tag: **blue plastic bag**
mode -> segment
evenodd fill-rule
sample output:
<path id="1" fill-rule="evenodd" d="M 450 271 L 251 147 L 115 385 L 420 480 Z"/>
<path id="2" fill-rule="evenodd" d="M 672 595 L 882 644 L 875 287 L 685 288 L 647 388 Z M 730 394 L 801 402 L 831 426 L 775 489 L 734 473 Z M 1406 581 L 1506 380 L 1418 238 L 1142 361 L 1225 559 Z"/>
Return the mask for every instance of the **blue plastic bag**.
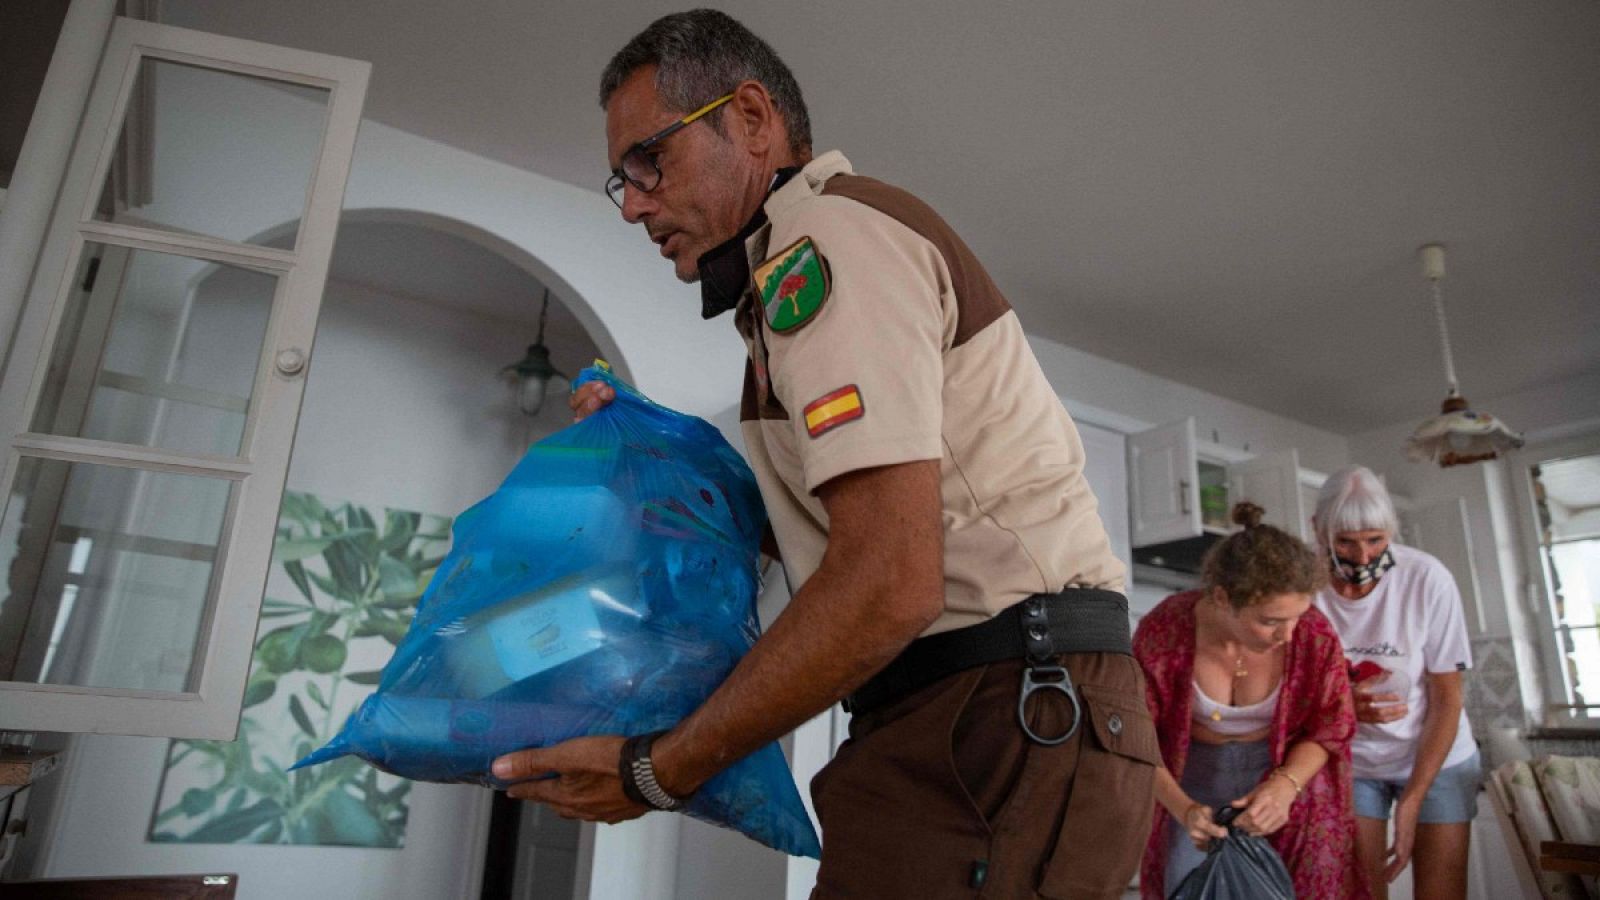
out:
<path id="1" fill-rule="evenodd" d="M 417 780 L 507 786 L 489 773 L 492 760 L 505 753 L 588 735 L 633 735 L 673 726 L 705 701 L 759 636 L 755 607 L 758 551 L 766 517 L 752 473 L 711 424 L 657 405 L 601 367 L 589 367 L 575 381 L 603 380 L 617 390 L 611 405 L 534 445 L 499 488 L 454 520 L 452 548 L 419 602 L 415 618 L 383 672 L 380 683 L 329 743 L 294 765 L 294 769 L 352 754 L 386 771 Z M 779 746 L 770 743 L 709 780 L 691 799 L 686 812 L 790 854 L 819 857 L 819 843 Z"/>

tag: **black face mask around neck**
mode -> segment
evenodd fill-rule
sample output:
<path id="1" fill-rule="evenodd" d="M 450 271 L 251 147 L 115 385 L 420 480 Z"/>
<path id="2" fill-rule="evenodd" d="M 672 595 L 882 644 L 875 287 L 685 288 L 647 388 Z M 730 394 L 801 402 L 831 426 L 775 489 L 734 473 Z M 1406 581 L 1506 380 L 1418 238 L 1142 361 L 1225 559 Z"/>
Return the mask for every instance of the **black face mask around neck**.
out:
<path id="1" fill-rule="evenodd" d="M 745 247 L 745 241 L 768 221 L 763 207 L 758 207 L 751 219 L 731 238 L 703 254 L 697 261 L 702 301 L 702 317 L 708 320 L 734 308 L 749 285 L 750 269 Z M 768 197 L 800 171 L 800 167 L 786 167 L 777 170 L 768 193 Z"/>

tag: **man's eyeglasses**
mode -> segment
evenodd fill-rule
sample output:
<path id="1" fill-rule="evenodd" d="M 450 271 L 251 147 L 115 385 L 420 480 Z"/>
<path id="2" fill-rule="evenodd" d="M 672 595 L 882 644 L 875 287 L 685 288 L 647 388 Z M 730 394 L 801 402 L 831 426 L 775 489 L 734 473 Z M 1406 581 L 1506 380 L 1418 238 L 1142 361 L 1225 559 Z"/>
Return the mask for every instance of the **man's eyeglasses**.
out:
<path id="1" fill-rule="evenodd" d="M 664 139 L 716 109 L 733 98 L 734 94 L 730 93 L 698 109 L 658 132 L 634 144 L 622 155 L 620 168 L 612 173 L 605 183 L 606 193 L 619 209 L 623 206 L 625 185 L 630 183 L 637 189 L 646 193 L 653 191 L 659 184 L 662 174 L 653 150 Z"/>

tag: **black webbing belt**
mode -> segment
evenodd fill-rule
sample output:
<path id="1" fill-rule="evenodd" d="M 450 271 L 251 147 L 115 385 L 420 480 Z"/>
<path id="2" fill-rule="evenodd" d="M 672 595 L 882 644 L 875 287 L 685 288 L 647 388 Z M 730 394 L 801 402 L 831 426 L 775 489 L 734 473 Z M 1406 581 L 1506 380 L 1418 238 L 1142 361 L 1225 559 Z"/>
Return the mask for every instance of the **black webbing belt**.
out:
<path id="1" fill-rule="evenodd" d="M 1068 588 L 1054 594 L 1032 596 L 979 624 L 918 639 L 844 701 L 845 710 L 855 715 L 881 707 L 945 677 L 977 666 L 1019 658 L 1028 660 L 1018 712 L 1030 737 L 1045 743 L 1064 741 L 1076 728 L 1078 715 L 1065 735 L 1051 739 L 1040 739 L 1029 730 L 1021 706 L 1035 689 L 1054 689 L 1066 693 L 1076 709 L 1078 700 L 1065 671 L 1051 662 L 1054 656 L 1067 653 L 1102 652 L 1132 654 L 1127 599 L 1118 592 L 1088 588 Z"/>

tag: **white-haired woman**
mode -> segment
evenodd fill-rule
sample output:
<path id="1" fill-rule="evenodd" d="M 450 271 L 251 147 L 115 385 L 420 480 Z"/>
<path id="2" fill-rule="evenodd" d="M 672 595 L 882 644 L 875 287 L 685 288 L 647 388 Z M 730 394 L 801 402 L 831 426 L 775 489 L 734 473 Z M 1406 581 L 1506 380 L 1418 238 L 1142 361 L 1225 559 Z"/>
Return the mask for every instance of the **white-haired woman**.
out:
<path id="1" fill-rule="evenodd" d="M 1359 728 L 1352 744 L 1355 810 L 1358 824 L 1357 855 L 1378 900 L 1387 897 L 1387 884 L 1412 862 L 1416 897 L 1465 898 L 1470 828 L 1482 771 L 1463 706 L 1462 672 L 1472 665 L 1460 594 L 1449 571 L 1431 555 L 1393 542 L 1399 524 L 1387 490 L 1371 470 L 1354 465 L 1332 474 L 1320 490 L 1313 521 L 1318 545 L 1328 555 L 1333 577 L 1313 600 L 1338 632 L 1350 664 Z M 1394 820 L 1393 844 L 1387 841 L 1391 807 Z"/>

